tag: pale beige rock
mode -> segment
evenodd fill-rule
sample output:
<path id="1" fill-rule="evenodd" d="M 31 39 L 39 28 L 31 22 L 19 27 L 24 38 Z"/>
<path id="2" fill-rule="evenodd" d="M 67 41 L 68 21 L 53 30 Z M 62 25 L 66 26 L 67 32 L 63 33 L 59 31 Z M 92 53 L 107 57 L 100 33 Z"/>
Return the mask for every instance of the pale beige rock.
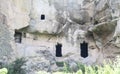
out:
<path id="1" fill-rule="evenodd" d="M 7 24 L 5 23 L 7 23 L 6 18 L 4 14 L 0 13 L 0 61 L 3 61 L 0 63 L 7 63 L 11 61 L 11 59 L 12 61 L 14 57 L 15 59 L 14 54 L 15 56 L 14 49 L 14 45 L 15 45 L 13 41 L 13 37 L 11 32 L 10 29 L 9 29 Z"/>
<path id="2" fill-rule="evenodd" d="M 117 56 L 112 53 L 116 52 L 117 53 L 118 48 L 115 48 L 115 46 L 120 46 L 119 30 L 120 22 L 119 18 L 120 12 L 119 4 L 120 2 L 119 0 L 108 0 L 56 0 L 0 0 L 0 15 L 0 22 L 2 23 L 0 26 L 3 26 L 0 28 L 1 32 L 0 33 L 4 33 L 3 30 L 6 33 L 1 35 L 5 37 L 0 38 L 0 42 L 4 41 L 1 38 L 3 38 L 10 39 L 4 36 L 8 34 L 11 38 L 10 43 L 7 44 L 13 45 L 9 48 L 16 48 L 16 53 L 17 53 L 16 57 L 24 57 L 28 58 L 33 61 L 34 61 L 35 58 L 36 63 L 33 64 L 38 64 L 40 60 L 38 59 L 43 58 L 43 62 L 47 62 L 49 66 L 48 60 L 47 60 L 36 53 L 37 50 L 47 50 L 53 55 L 56 60 L 64 61 L 66 60 L 73 59 L 76 61 L 81 62 L 81 61 L 86 64 L 93 64 L 97 63 L 98 64 L 103 62 L 103 60 L 110 56 Z M 82 58 L 80 55 L 80 45 L 84 40 L 89 43 L 88 47 L 88 51 L 89 55 L 87 58 Z M 22 36 L 22 43 L 18 43 L 14 44 L 14 36 L 15 32 L 13 31 L 16 29 L 24 34 L 25 32 L 26 37 Z M 55 46 L 57 42 L 58 42 L 62 43 L 62 47 L 63 51 L 62 50 L 63 57 L 59 58 L 55 58 Z M 45 20 L 41 20 L 41 15 L 45 15 Z M 89 34 L 88 32 L 92 32 L 94 34 Z M 116 41 L 113 40 L 112 39 L 116 38 Z M 113 52 L 114 48 L 115 49 L 117 50 Z M 5 16 L 6 20 L 3 18 Z M 5 30 L 6 26 L 8 28 Z M 2 24 L 6 24 L 5 26 Z M 1 43 L 0 47 L 2 47 Z M 111 46 L 107 45 L 111 44 Z M 109 40 L 113 41 L 110 42 Z M 117 25 L 116 23 L 117 20 Z"/>
<path id="3" fill-rule="evenodd" d="M 0 10 L 7 18 L 7 25 L 8 25 L 13 29 L 19 29 L 25 27 L 29 25 L 29 16 L 30 10 L 31 6 L 30 8 L 31 4 L 31 0 L 19 0 L 21 1 L 15 0 L 0 0 Z"/>
<path id="4" fill-rule="evenodd" d="M 57 28 L 59 25 L 59 23 L 55 20 L 56 16 L 55 18 L 56 14 L 56 10 L 53 5 L 50 6 L 48 2 L 48 0 L 43 0 L 45 1 L 41 0 L 35 0 L 32 2 L 32 6 L 30 16 L 31 20 L 30 21 L 30 29 L 28 29 L 32 32 L 33 32 L 37 31 L 41 33 L 45 33 L 46 32 L 51 34 L 52 33 L 56 33 L 57 31 L 55 28 L 59 29 Z M 45 15 L 45 19 L 43 20 L 41 20 L 41 15 Z"/>

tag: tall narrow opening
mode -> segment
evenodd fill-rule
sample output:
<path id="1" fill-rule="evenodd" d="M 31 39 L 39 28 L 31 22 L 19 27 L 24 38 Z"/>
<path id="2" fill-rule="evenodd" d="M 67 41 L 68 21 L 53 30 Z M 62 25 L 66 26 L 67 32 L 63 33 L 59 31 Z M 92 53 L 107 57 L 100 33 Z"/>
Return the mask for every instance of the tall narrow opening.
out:
<path id="1" fill-rule="evenodd" d="M 88 57 L 88 42 L 87 44 L 84 40 L 84 42 L 80 44 L 81 53 L 81 57 L 85 58 Z"/>
<path id="2" fill-rule="evenodd" d="M 22 33 L 20 32 L 15 31 L 14 37 L 15 39 L 16 44 L 17 43 L 21 43 L 22 41 Z"/>
<path id="3" fill-rule="evenodd" d="M 45 15 L 43 13 L 41 16 L 41 20 L 45 20 Z"/>
<path id="4" fill-rule="evenodd" d="M 62 57 L 62 44 L 58 43 L 57 42 L 56 49 L 56 57 Z"/>

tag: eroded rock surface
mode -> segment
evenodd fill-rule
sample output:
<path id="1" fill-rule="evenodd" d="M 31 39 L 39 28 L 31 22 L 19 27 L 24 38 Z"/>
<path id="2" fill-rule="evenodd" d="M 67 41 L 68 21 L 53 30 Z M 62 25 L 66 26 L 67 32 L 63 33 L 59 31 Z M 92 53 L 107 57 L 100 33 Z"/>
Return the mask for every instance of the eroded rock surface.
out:
<path id="1" fill-rule="evenodd" d="M 109 59 L 113 59 L 116 57 L 115 56 L 119 55 L 120 41 L 120 37 L 119 39 L 120 33 L 119 29 L 120 21 L 120 1 L 118 0 L 19 0 L 21 1 L 15 0 L 0 0 L 0 43 L 0 49 L 1 51 L 6 50 L 5 52 L 0 52 L 0 56 L 2 53 L 2 56 L 7 55 L 7 52 L 9 52 L 8 47 L 11 51 L 12 48 L 16 48 L 16 53 L 17 53 L 16 57 L 25 57 L 29 59 L 27 63 L 29 64 L 32 63 L 29 68 L 29 69 L 33 67 L 38 66 L 38 67 L 31 70 L 30 69 L 31 72 L 35 70 L 37 71 L 43 69 L 47 71 L 48 71 L 48 67 L 51 66 L 51 60 L 56 59 L 53 61 L 55 65 L 54 66 L 51 70 L 55 70 L 56 66 L 55 62 L 59 62 L 65 61 L 70 59 L 75 61 L 80 62 L 87 64 L 100 64 L 105 60 Z M 80 56 L 80 44 L 85 40 L 88 44 L 88 52 L 89 54 L 87 58 L 84 58 Z M 62 52 L 63 56 L 59 58 L 55 56 L 55 46 L 57 42 L 62 43 Z M 15 33 L 18 33 L 22 35 L 21 38 L 21 42 L 15 44 L 10 42 L 12 42 L 14 38 L 15 34 Z M 70 62 L 73 63 L 68 65 L 72 68 L 76 70 L 76 63 L 74 62 Z M 45 47 L 45 51 L 44 49 L 40 47 Z M 39 54 L 35 51 L 38 51 L 39 49 Z M 34 63 L 32 62 L 35 61 Z"/>
<path id="2" fill-rule="evenodd" d="M 11 60 L 12 57 L 9 57 L 14 55 L 12 55 L 14 50 L 13 51 L 14 48 L 13 47 L 15 46 L 11 45 L 15 42 L 13 42 L 13 38 L 11 33 L 9 29 L 8 30 L 8 25 L 6 24 L 7 22 L 5 15 L 4 16 L 1 12 L 0 15 L 0 60 L 3 64 L 3 62 L 6 63 L 10 60 Z"/>

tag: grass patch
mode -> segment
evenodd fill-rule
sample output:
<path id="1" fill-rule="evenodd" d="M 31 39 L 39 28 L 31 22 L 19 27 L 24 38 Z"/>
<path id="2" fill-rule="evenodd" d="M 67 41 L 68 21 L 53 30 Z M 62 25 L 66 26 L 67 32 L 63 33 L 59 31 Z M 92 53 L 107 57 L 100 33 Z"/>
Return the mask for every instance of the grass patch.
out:
<path id="1" fill-rule="evenodd" d="M 56 62 L 56 65 L 59 67 L 64 67 L 64 62 Z"/>

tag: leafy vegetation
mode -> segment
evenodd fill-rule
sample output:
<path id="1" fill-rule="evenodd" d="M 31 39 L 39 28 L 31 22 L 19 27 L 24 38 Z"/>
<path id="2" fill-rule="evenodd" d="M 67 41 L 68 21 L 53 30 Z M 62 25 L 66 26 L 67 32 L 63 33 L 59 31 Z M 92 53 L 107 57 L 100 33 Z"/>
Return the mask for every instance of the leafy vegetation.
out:
<path id="1" fill-rule="evenodd" d="M 8 74 L 26 74 L 25 69 L 24 69 L 21 67 L 25 64 L 26 60 L 23 58 L 19 58 L 21 59 L 17 59 L 12 63 L 8 66 Z"/>
<path id="2" fill-rule="evenodd" d="M 0 69 L 0 74 L 7 74 L 8 72 L 7 68 L 4 68 Z"/>
<path id="3" fill-rule="evenodd" d="M 79 63 L 78 65 L 79 69 L 77 72 L 70 71 L 71 69 L 69 67 L 65 62 L 64 65 L 64 70 L 60 72 L 54 72 L 51 74 L 120 74 L 120 57 L 117 57 L 117 58 L 114 63 L 108 63 L 110 64 L 106 63 L 105 63 L 101 66 L 97 65 L 91 66 L 84 65 Z M 1 71 L 0 70 L 1 73 L 0 74 L 4 71 L 6 71 L 9 73 L 2 73 L 5 74 L 26 74 L 25 71 L 26 70 L 21 67 L 25 64 L 26 60 L 23 58 L 19 58 L 21 59 L 16 59 L 15 61 L 10 64 L 5 67 L 7 68 L 0 69 Z M 44 71 L 41 71 L 37 72 L 37 74 L 50 74 L 48 72 Z M 7 70 L 8 68 L 8 71 Z"/>
<path id="4" fill-rule="evenodd" d="M 8 72 L 7 74 L 26 74 L 25 69 L 24 69 L 21 67 L 25 64 L 26 60 L 23 58 L 19 58 L 17 59 L 11 63 L 7 65 L 2 66 L 6 68 L 7 68 Z"/>
<path id="5" fill-rule="evenodd" d="M 120 57 L 118 57 L 116 61 L 113 63 L 108 63 L 110 64 L 106 63 L 105 63 L 101 66 L 96 65 L 92 66 L 82 65 L 84 64 L 78 64 L 79 68 L 80 69 L 76 72 L 72 72 L 68 71 L 71 69 L 65 64 L 64 65 L 64 71 L 62 72 L 56 72 L 52 74 L 120 74 Z M 38 74 L 42 74 L 42 71 L 41 71 L 39 72 L 38 73 Z M 44 74 L 48 74 L 50 73 L 44 72 Z"/>

